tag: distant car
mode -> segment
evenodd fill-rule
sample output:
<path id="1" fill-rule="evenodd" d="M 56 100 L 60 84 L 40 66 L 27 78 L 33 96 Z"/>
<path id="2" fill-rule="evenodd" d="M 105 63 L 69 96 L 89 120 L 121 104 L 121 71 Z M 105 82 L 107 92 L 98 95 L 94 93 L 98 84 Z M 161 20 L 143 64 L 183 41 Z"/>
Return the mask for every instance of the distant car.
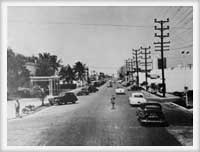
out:
<path id="1" fill-rule="evenodd" d="M 127 88 L 129 92 L 130 91 L 137 91 L 144 90 L 144 88 L 134 85 L 133 85 L 131 86 L 130 86 Z"/>
<path id="2" fill-rule="evenodd" d="M 84 88 L 83 88 L 76 94 L 77 96 L 88 95 L 90 93 L 88 87 Z"/>
<path id="3" fill-rule="evenodd" d="M 136 114 L 140 123 L 143 125 L 164 125 L 164 126 L 168 125 L 168 124 L 162 111 L 162 108 L 160 104 L 158 103 L 143 103 L 143 105 L 142 103 L 138 109 L 137 108 Z"/>
<path id="4" fill-rule="evenodd" d="M 121 82 L 122 86 L 127 87 L 131 85 L 131 83 L 129 82 L 122 82 L 122 84 Z"/>
<path id="5" fill-rule="evenodd" d="M 122 80 L 118 79 L 120 80 L 117 80 L 118 83 L 122 83 Z"/>
<path id="6" fill-rule="evenodd" d="M 88 88 L 88 91 L 91 93 L 99 91 L 98 90 L 94 85 L 90 85 Z"/>
<path id="7" fill-rule="evenodd" d="M 121 87 L 119 87 L 115 89 L 115 93 L 118 94 L 125 94 L 125 89 Z"/>
<path id="8" fill-rule="evenodd" d="M 141 92 L 136 92 L 132 93 L 133 94 L 129 97 L 129 101 L 130 105 L 134 106 L 138 106 L 142 103 L 146 103 L 148 101 L 144 98 L 144 94 Z"/>
<path id="9" fill-rule="evenodd" d="M 68 93 L 63 93 L 56 97 L 54 97 L 54 102 L 59 105 L 71 103 L 74 103 L 75 104 L 78 99 L 77 99 L 76 95 L 72 92 L 66 92 Z"/>

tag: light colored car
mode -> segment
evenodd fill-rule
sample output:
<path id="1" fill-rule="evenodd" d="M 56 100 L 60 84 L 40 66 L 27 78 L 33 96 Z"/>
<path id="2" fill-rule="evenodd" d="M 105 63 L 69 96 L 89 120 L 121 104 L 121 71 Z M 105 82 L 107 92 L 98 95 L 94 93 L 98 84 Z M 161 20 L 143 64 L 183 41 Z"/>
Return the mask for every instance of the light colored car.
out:
<path id="1" fill-rule="evenodd" d="M 135 106 L 142 104 L 140 103 L 145 103 L 148 101 L 144 98 L 144 94 L 141 92 L 136 92 L 132 93 L 133 94 L 129 97 L 129 101 L 130 105 Z"/>
<path id="2" fill-rule="evenodd" d="M 125 94 L 125 89 L 121 87 L 119 87 L 115 89 L 115 93 L 118 94 Z"/>

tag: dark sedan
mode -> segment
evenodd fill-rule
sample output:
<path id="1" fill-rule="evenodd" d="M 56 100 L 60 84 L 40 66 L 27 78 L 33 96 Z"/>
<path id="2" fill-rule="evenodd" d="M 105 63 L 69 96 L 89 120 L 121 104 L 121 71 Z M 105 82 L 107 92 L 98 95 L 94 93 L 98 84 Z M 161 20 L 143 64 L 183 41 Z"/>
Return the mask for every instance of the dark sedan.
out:
<path id="1" fill-rule="evenodd" d="M 142 103 L 138 109 L 137 108 L 136 114 L 140 123 L 143 125 L 160 125 L 164 126 L 168 125 L 168 124 L 162 111 L 162 106 L 158 103 L 143 103 L 143 105 Z"/>
<path id="2" fill-rule="evenodd" d="M 77 93 L 77 97 L 78 96 L 88 95 L 90 93 L 88 88 L 83 88 Z"/>
<path id="3" fill-rule="evenodd" d="M 78 99 L 77 99 L 76 95 L 72 92 L 66 92 L 68 93 L 63 93 L 58 96 L 54 98 L 54 102 L 60 105 L 64 104 L 73 103 L 75 104 Z"/>

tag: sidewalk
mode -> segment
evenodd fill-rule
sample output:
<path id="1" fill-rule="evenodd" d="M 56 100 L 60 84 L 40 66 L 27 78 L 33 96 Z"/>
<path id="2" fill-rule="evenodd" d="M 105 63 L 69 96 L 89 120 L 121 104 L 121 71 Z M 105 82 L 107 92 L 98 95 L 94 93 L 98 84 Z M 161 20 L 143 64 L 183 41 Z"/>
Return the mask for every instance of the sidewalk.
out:
<path id="1" fill-rule="evenodd" d="M 167 131 L 171 134 L 184 146 L 192 146 L 193 144 L 193 115 L 192 111 L 177 105 L 173 103 L 167 102 L 162 104 L 163 110 L 164 113 L 166 118 L 169 123 L 169 127 L 166 127 Z"/>
<path id="2" fill-rule="evenodd" d="M 40 106 L 42 102 L 41 101 L 39 98 L 24 98 L 19 100 L 20 102 L 20 115 L 23 116 L 22 112 L 21 112 L 24 107 L 28 105 L 34 105 L 36 107 Z M 15 100 L 9 100 L 11 101 L 7 101 L 7 119 L 14 119 L 16 117 L 15 114 L 15 104 L 14 106 Z M 44 101 L 45 104 L 49 103 L 46 97 Z"/>
<path id="3" fill-rule="evenodd" d="M 23 98 L 19 100 L 20 102 L 20 114 L 22 117 L 26 115 L 22 113 L 22 110 L 25 106 L 30 105 L 34 105 L 35 107 L 39 107 L 41 104 L 41 100 L 38 98 Z M 7 102 L 7 119 L 9 120 L 11 119 L 15 119 L 16 118 L 15 113 L 15 104 L 14 106 L 15 100 L 10 100 L 8 101 Z M 75 94 L 83 88 L 81 87 L 79 88 L 77 88 L 66 92 L 74 92 Z M 47 96 L 44 101 L 44 104 L 48 104 L 49 103 L 48 99 L 48 96 Z M 44 107 L 45 108 L 48 106 Z M 41 109 L 43 109 L 42 107 Z"/>
<path id="4" fill-rule="evenodd" d="M 156 101 L 164 103 L 166 102 L 172 104 L 173 104 L 180 109 L 187 111 L 192 113 L 193 111 L 193 109 L 188 109 L 184 107 L 179 105 L 180 104 L 175 104 L 180 101 L 181 98 L 173 95 L 171 94 L 166 93 L 166 97 L 161 97 L 154 94 L 152 94 L 144 90 L 141 91 L 144 93 L 145 97 L 148 101 Z"/>
<path id="5" fill-rule="evenodd" d="M 166 93 L 166 97 L 161 97 L 157 95 L 153 94 L 150 93 L 144 90 L 141 91 L 144 93 L 144 94 L 146 98 L 146 99 L 151 100 L 165 102 L 174 102 L 180 100 L 180 97 L 175 96 L 171 94 Z"/>

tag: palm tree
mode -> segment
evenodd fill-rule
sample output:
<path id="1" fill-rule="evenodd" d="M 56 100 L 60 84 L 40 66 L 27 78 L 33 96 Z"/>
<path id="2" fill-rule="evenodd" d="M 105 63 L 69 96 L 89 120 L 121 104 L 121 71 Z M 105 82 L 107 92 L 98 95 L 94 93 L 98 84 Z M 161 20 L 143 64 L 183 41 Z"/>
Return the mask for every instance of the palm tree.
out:
<path id="1" fill-rule="evenodd" d="M 55 75 L 55 72 L 59 70 L 58 69 L 61 65 L 61 60 L 58 60 L 57 56 L 49 54 L 51 53 L 40 53 L 39 54 L 36 60 L 37 69 L 36 70 L 36 76 L 51 76 Z M 43 82 L 38 82 L 38 83 L 42 88 L 47 89 L 48 85 L 48 82 L 45 82 L 41 81 Z"/>
<path id="2" fill-rule="evenodd" d="M 76 62 L 73 68 L 76 75 L 76 79 L 81 81 L 85 80 L 85 71 L 86 67 L 85 64 L 84 64 L 79 61 L 77 62 Z"/>
<path id="3" fill-rule="evenodd" d="M 58 69 L 58 67 L 60 67 L 61 60 L 58 60 L 57 56 L 56 55 L 52 55 L 49 53 L 39 53 L 39 57 L 37 59 L 37 66 L 36 75 L 39 76 L 51 76 L 55 74 L 55 71 L 59 70 Z"/>
<path id="4" fill-rule="evenodd" d="M 71 65 L 66 65 L 68 66 L 63 66 L 60 71 L 59 74 L 61 77 L 60 78 L 65 80 L 67 82 L 72 84 L 72 83 L 75 78 L 75 76 L 73 70 L 70 66 Z"/>

